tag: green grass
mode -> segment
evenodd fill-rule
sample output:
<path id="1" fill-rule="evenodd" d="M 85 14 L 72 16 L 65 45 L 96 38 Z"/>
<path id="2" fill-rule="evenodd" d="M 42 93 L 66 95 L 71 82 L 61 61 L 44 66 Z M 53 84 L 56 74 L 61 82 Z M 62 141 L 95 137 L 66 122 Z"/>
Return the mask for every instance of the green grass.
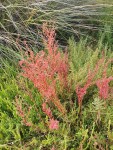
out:
<path id="1" fill-rule="evenodd" d="M 61 40 L 66 42 L 69 36 L 72 35 L 79 39 L 81 34 L 83 36 L 96 30 L 97 31 L 103 30 L 103 27 L 105 23 L 109 25 L 110 23 L 112 26 L 112 19 L 113 13 L 112 15 L 113 6 L 106 1 L 104 5 L 102 1 L 101 2 L 90 0 L 92 1 L 86 0 L 80 0 L 79 2 L 74 0 L 68 1 L 69 0 L 63 1 L 65 0 L 49 1 L 45 0 L 38 2 L 34 0 L 29 1 L 25 0 L 24 1 L 20 0 L 10 0 L 12 1 L 6 0 L 2 0 L 1 3 L 0 7 L 1 11 L 0 16 L 1 19 L 0 24 L 0 30 L 1 34 L 0 36 L 0 40 L 11 46 L 13 42 L 13 49 L 15 46 L 15 38 L 17 38 L 19 34 L 22 41 L 24 39 L 29 42 L 30 46 L 36 46 L 40 47 L 41 45 L 41 24 L 46 21 L 50 22 L 54 22 L 58 33 L 58 38 Z"/>
<path id="2" fill-rule="evenodd" d="M 113 42 L 112 38 L 113 32 L 112 24 L 113 25 L 112 15 L 113 5 L 106 2 L 103 6 L 102 2 L 97 1 L 97 2 L 90 1 L 86 0 L 85 2 L 81 0 L 81 1 L 77 2 L 73 0 L 71 1 L 47 1 L 35 2 L 34 0 L 30 1 L 14 0 L 8 1 L 10 0 L 2 0 L 0 7 L 1 11 L 0 16 L 1 19 L 0 24 L 0 33 L 1 31 L 0 40 L 0 64 L 1 62 L 1 57 L 6 58 L 16 64 L 18 60 L 21 59 L 20 53 L 20 49 L 17 45 L 16 41 L 19 37 L 19 43 L 21 47 L 25 50 L 23 40 L 26 40 L 30 48 L 37 52 L 38 51 L 43 48 L 41 27 L 43 22 L 54 22 L 56 28 L 57 34 L 57 38 L 61 47 L 65 47 L 67 44 L 68 38 L 73 35 L 76 41 L 78 41 L 82 38 L 88 38 L 88 42 L 91 43 L 92 47 L 100 43 L 100 48 L 108 47 L 108 48 L 112 49 Z"/>

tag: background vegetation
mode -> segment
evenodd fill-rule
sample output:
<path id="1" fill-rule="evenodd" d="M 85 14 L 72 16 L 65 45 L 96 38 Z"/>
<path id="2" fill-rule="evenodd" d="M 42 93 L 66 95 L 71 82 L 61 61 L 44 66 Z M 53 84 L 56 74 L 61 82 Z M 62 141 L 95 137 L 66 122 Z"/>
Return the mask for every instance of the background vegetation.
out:
<path id="1" fill-rule="evenodd" d="M 73 0 L 46 0 L 40 1 L 32 0 L 1 0 L 0 5 L 0 83 L 0 149 L 23 149 L 28 150 L 32 149 L 47 150 L 86 150 L 109 150 L 113 150 L 113 98 L 112 91 L 110 96 L 106 101 L 99 98 L 97 87 L 94 85 L 89 88 L 84 98 L 82 108 L 82 113 L 80 116 L 77 97 L 75 90 L 77 84 L 83 85 L 86 81 L 88 69 L 88 64 L 93 69 L 98 61 L 102 56 L 103 50 L 106 61 L 113 58 L 113 4 L 112 0 L 81 0 L 77 1 Z M 55 108 L 54 114 L 60 122 L 59 130 L 50 131 L 46 125 L 48 118 L 43 113 L 41 109 L 41 95 L 29 80 L 24 78 L 20 74 L 20 68 L 17 62 L 22 59 L 20 48 L 21 47 L 26 52 L 26 48 L 22 41 L 26 40 L 29 47 L 36 53 L 45 48 L 44 47 L 43 43 L 42 24 L 45 22 L 54 23 L 56 30 L 56 38 L 59 44 L 59 51 L 64 50 L 66 46 L 69 56 L 70 73 L 68 78 L 70 83 L 72 82 L 71 92 L 63 91 L 64 94 L 58 96 L 63 101 L 63 105 L 69 110 L 67 114 L 63 116 L 57 112 Z M 22 122 L 22 118 L 17 114 L 17 106 L 21 105 L 28 121 L 32 121 L 33 125 L 32 127 L 27 126 Z M 113 72 L 112 63 L 108 65 L 107 72 L 107 76 L 113 76 Z M 28 119 L 27 116 L 29 106 L 33 106 Z M 96 77 L 97 78 L 102 78 L 101 69 L 100 66 L 100 71 Z M 113 80 L 109 84 L 112 90 Z M 18 47 L 19 43 L 20 47 Z"/>

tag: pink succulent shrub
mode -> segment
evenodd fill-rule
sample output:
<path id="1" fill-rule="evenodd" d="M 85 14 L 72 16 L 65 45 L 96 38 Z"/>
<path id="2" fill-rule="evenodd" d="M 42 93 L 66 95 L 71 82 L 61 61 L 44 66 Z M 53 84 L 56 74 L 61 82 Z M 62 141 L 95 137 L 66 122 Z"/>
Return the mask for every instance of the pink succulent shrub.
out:
<path id="1" fill-rule="evenodd" d="M 48 106 L 47 105 L 45 101 L 42 105 L 42 109 L 45 114 L 50 118 L 54 117 L 52 115 L 51 109 L 46 107 Z"/>
<path id="2" fill-rule="evenodd" d="M 88 75 L 87 80 L 84 86 L 82 88 L 80 85 L 76 86 L 76 95 L 77 93 L 79 107 L 81 108 L 83 99 L 86 94 L 87 90 L 90 86 L 94 84 L 94 81 L 93 80 L 95 76 L 98 72 L 99 68 L 102 62 L 103 64 L 104 61 L 104 57 L 98 61 L 93 71 L 90 71 L 90 69 Z"/>
<path id="3" fill-rule="evenodd" d="M 113 77 L 108 77 L 110 78 L 105 77 L 107 78 L 103 78 L 96 81 L 96 84 L 99 90 L 99 93 L 100 99 L 107 99 L 109 95 L 109 83 L 112 79 L 113 81 Z"/>
<path id="4" fill-rule="evenodd" d="M 113 77 L 107 77 L 107 69 L 108 65 L 112 60 L 113 62 L 113 59 L 109 59 L 105 64 L 102 72 L 102 77 L 100 79 L 94 80 L 94 78 L 98 72 L 99 69 L 101 64 L 105 62 L 105 57 L 103 56 L 97 63 L 94 69 L 95 70 L 91 72 L 91 70 L 88 74 L 88 77 L 86 82 L 84 86 L 83 87 L 77 86 L 76 89 L 76 95 L 77 93 L 79 107 L 81 108 L 83 99 L 86 94 L 87 90 L 91 85 L 96 84 L 98 88 L 99 92 L 99 97 L 102 99 L 107 99 L 109 94 L 109 82 L 113 80 Z"/>
<path id="5" fill-rule="evenodd" d="M 109 95 L 110 87 L 109 86 L 109 82 L 113 80 L 113 77 L 107 77 L 107 69 L 109 62 L 110 64 L 112 60 L 113 61 L 111 58 L 110 61 L 109 59 L 107 63 L 106 61 L 106 63 L 103 70 L 102 78 L 97 80 L 96 83 L 97 86 L 99 90 L 99 95 L 100 99 L 107 99 Z"/>
<path id="6" fill-rule="evenodd" d="M 61 103 L 57 95 L 57 91 L 56 87 L 58 81 L 62 87 L 66 87 L 67 83 L 68 67 L 68 58 L 67 53 L 62 53 L 59 51 L 58 50 L 58 45 L 56 41 L 55 40 L 55 30 L 53 29 L 47 28 L 47 24 L 44 24 L 43 27 L 43 31 L 45 39 L 44 40 L 45 48 L 47 49 L 47 53 L 43 50 L 37 53 L 36 56 L 34 55 L 33 51 L 29 49 L 26 43 L 25 44 L 28 51 L 25 54 L 25 55 L 24 59 L 19 62 L 19 64 L 21 67 L 23 71 L 22 75 L 32 81 L 34 85 L 38 90 L 42 96 L 45 101 L 42 105 L 42 109 L 45 114 L 50 118 L 50 125 L 49 127 L 54 129 L 55 127 L 57 130 L 58 126 L 58 122 L 53 119 L 52 112 L 50 109 L 50 108 L 51 107 L 47 108 L 47 103 L 49 106 L 51 101 L 57 108 L 60 112 L 64 114 L 66 111 L 64 107 Z M 56 124 L 56 126 L 52 126 L 52 122 Z"/>
<path id="7" fill-rule="evenodd" d="M 18 115 L 21 117 L 22 121 L 22 123 L 26 126 L 32 126 L 32 123 L 28 121 L 28 116 L 31 108 L 29 107 L 27 111 L 28 111 L 28 115 L 26 115 L 26 112 L 22 109 L 22 105 L 18 103 L 20 102 L 19 101 L 17 97 L 16 98 L 16 107 Z"/>
<path id="8" fill-rule="evenodd" d="M 54 130 L 55 129 L 56 131 L 59 127 L 59 121 L 52 119 L 50 119 L 49 125 L 49 129 Z"/>
<path id="9" fill-rule="evenodd" d="M 22 75 L 30 80 L 41 94 L 43 100 L 42 105 L 42 110 L 49 119 L 49 121 L 48 125 L 50 130 L 57 130 L 59 127 L 59 121 L 54 118 L 51 105 L 54 104 L 53 108 L 54 107 L 56 107 L 60 113 L 64 114 L 66 113 L 66 109 L 65 108 L 61 102 L 58 96 L 57 89 L 57 85 L 61 85 L 60 86 L 61 89 L 68 88 L 68 79 L 67 79 L 69 71 L 68 59 L 68 55 L 65 51 L 65 53 L 61 53 L 58 49 L 58 45 L 56 41 L 55 40 L 55 32 L 54 28 L 48 28 L 46 23 L 45 25 L 44 23 L 43 28 L 45 51 L 43 50 L 39 52 L 35 55 L 33 51 L 29 49 L 25 41 L 25 43 L 27 51 L 24 56 L 22 60 L 18 63 L 22 69 L 23 70 Z M 108 98 L 109 88 L 109 83 L 113 78 L 113 77 L 107 77 L 107 67 L 111 60 L 108 61 L 104 66 L 102 78 L 96 80 L 95 77 L 100 69 L 100 65 L 105 62 L 105 57 L 102 57 L 97 63 L 94 68 L 93 71 L 89 70 L 85 84 L 83 86 L 79 85 L 76 85 L 76 89 L 75 90 L 77 95 L 79 107 L 81 108 L 83 99 L 87 92 L 87 89 L 94 84 L 96 84 L 98 88 L 99 92 L 99 95 L 102 100 L 102 98 L 106 99 Z M 17 106 L 17 109 L 23 121 L 23 122 L 26 126 L 30 126 L 32 124 L 31 123 L 27 121 L 21 108 L 21 107 Z"/>

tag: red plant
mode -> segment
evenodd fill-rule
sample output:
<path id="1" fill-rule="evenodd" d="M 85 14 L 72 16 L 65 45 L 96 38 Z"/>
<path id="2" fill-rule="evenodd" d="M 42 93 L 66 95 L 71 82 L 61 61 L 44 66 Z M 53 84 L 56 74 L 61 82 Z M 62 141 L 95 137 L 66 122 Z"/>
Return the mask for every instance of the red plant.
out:
<path id="1" fill-rule="evenodd" d="M 52 112 L 51 112 L 50 108 L 47 108 L 47 105 L 45 101 L 42 105 L 42 109 L 45 114 L 50 118 L 54 117 L 52 116 Z"/>
<path id="2" fill-rule="evenodd" d="M 61 102 L 58 96 L 57 89 L 57 85 L 61 85 L 59 86 L 63 89 L 68 87 L 68 82 L 67 78 L 68 74 L 68 56 L 66 52 L 65 53 L 61 53 L 58 49 L 58 45 L 56 41 L 55 40 L 55 32 L 54 28 L 48 28 L 46 23 L 45 25 L 44 23 L 43 28 L 45 51 L 43 50 L 39 52 L 35 55 L 33 51 L 29 49 L 29 48 L 25 41 L 25 43 L 27 51 L 24 56 L 23 60 L 20 61 L 19 64 L 23 70 L 22 75 L 32 81 L 34 85 L 40 93 L 42 96 L 43 101 L 42 106 L 42 111 L 48 116 L 49 120 L 49 128 L 52 129 L 58 129 L 59 123 L 59 121 L 55 120 L 52 112 L 51 105 L 52 103 L 58 109 L 60 113 L 64 114 L 66 113 L 66 109 L 65 108 Z M 86 83 L 83 86 L 79 85 L 76 86 L 76 92 L 78 99 L 78 103 L 81 111 L 81 108 L 83 99 L 86 94 L 88 88 L 92 85 L 96 83 L 97 86 L 99 90 L 99 94 L 100 98 L 104 98 L 104 99 L 108 98 L 109 88 L 109 83 L 113 78 L 113 77 L 107 77 L 107 72 L 106 74 L 107 67 L 111 60 L 110 60 L 105 64 L 102 78 L 95 81 L 95 77 L 102 63 L 105 62 L 105 57 L 102 57 L 97 63 L 93 71 L 89 70 L 87 77 Z M 28 121 L 28 124 L 23 114 L 24 114 L 20 107 L 17 107 L 19 114 L 23 120 L 23 121 L 26 125 L 30 125 Z"/>
<path id="3" fill-rule="evenodd" d="M 23 110 L 21 104 L 19 104 L 19 101 L 17 97 L 16 98 L 16 107 L 18 115 L 22 118 L 22 123 L 27 126 L 32 126 L 32 123 L 30 122 L 28 122 L 28 116 L 31 108 L 29 106 L 28 110 L 27 117 L 26 114 Z"/>
<path id="4" fill-rule="evenodd" d="M 66 111 L 64 107 L 61 103 L 57 95 L 57 89 L 56 91 L 57 82 L 59 82 L 62 87 L 66 87 L 67 83 L 68 67 L 68 57 L 66 53 L 64 54 L 63 54 L 59 51 L 58 50 L 58 45 L 56 41 L 55 40 L 55 30 L 53 29 L 47 28 L 47 24 L 44 24 L 43 27 L 43 32 L 45 37 L 44 42 L 47 52 L 46 52 L 43 50 L 36 54 L 36 57 L 34 54 L 28 47 L 26 43 L 26 47 L 28 51 L 25 54 L 25 58 L 19 62 L 19 64 L 21 67 L 23 71 L 22 75 L 30 80 L 34 83 L 34 85 L 38 90 L 42 96 L 45 101 L 42 105 L 42 109 L 46 115 L 50 118 L 50 128 L 51 126 L 51 121 L 53 121 L 52 112 L 47 106 L 46 106 L 48 102 L 48 106 L 50 103 L 51 102 L 55 105 L 60 112 L 64 114 Z M 57 122 L 54 119 L 55 123 Z"/>
<path id="5" fill-rule="evenodd" d="M 76 95 L 77 93 L 79 107 L 81 108 L 83 99 L 86 94 L 88 88 L 93 84 L 94 84 L 93 80 L 98 71 L 100 66 L 104 61 L 104 57 L 98 61 L 93 71 L 90 71 L 89 69 L 89 71 L 86 83 L 84 83 L 86 84 L 82 87 L 81 88 L 79 84 L 76 88 Z"/>
<path id="6" fill-rule="evenodd" d="M 59 121 L 52 119 L 50 119 L 49 128 L 50 129 L 52 130 L 55 129 L 57 130 L 59 127 Z"/>
<path id="7" fill-rule="evenodd" d="M 108 77 L 110 78 L 105 77 L 107 78 L 103 78 L 96 81 L 96 84 L 99 90 L 99 95 L 101 99 L 107 99 L 109 94 L 109 83 L 112 79 L 113 81 L 113 77 Z"/>
<path id="8" fill-rule="evenodd" d="M 109 61 L 105 64 L 102 76 L 102 78 L 97 80 L 96 83 L 97 86 L 99 90 L 99 97 L 102 99 L 107 99 L 109 95 L 109 89 L 110 91 L 109 86 L 109 82 L 113 80 L 113 77 L 107 77 L 107 70 L 108 64 L 112 61 L 113 61 L 111 58 L 110 60 L 107 60 Z"/>
<path id="9" fill-rule="evenodd" d="M 92 85 L 96 83 L 97 86 L 99 90 L 99 95 L 102 100 L 102 98 L 106 99 L 108 98 L 109 90 L 109 83 L 112 79 L 113 81 L 113 77 L 107 77 L 107 70 L 108 64 L 112 61 L 113 61 L 112 59 L 108 60 L 108 61 L 104 66 L 104 68 L 102 74 L 102 78 L 95 81 L 93 81 L 93 80 L 95 76 L 98 72 L 100 66 L 104 61 L 105 63 L 105 59 L 103 56 L 103 58 L 99 60 L 95 67 L 94 71 L 91 72 L 91 70 L 88 74 L 88 78 L 85 85 L 83 87 L 77 86 L 76 89 L 76 95 L 77 93 L 79 107 L 81 108 L 83 99 L 86 94 L 88 88 Z"/>

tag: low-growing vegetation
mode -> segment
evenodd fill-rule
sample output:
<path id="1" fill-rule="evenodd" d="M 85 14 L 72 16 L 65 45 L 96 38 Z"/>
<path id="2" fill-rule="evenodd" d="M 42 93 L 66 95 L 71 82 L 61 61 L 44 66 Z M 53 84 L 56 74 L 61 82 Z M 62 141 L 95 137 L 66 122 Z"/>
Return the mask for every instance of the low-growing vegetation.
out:
<path id="1" fill-rule="evenodd" d="M 41 1 L 17 0 L 7 1 L 2 0 L 0 6 L 1 12 L 0 32 L 1 30 L 0 41 L 0 150 L 21 150 L 76 150 L 113 150 L 113 53 L 112 24 L 113 26 L 112 14 L 113 2 L 101 0 L 91 1 L 77 1 L 71 0 Z"/>
<path id="2" fill-rule="evenodd" d="M 26 52 L 21 48 L 18 40 L 17 44 L 20 49 L 21 59 L 18 64 L 14 64 L 2 59 L 2 66 L 0 82 L 0 107 L 1 105 L 0 114 L 1 119 L 0 138 L 1 136 L 0 145 L 1 149 L 42 149 L 52 150 L 54 149 L 58 150 L 91 149 L 113 149 L 113 134 L 112 136 L 113 117 L 112 113 L 113 107 L 112 96 L 113 80 L 113 70 L 112 66 L 113 56 L 113 52 L 107 49 L 101 50 L 98 48 L 95 50 L 87 46 L 86 40 L 82 40 L 77 44 L 72 37 L 69 41 L 68 50 L 61 51 L 58 47 L 58 44 L 55 40 L 55 32 L 54 28 L 48 28 L 46 23 L 43 27 L 44 50 L 34 53 L 29 47 L 25 41 L 24 43 Z"/>

